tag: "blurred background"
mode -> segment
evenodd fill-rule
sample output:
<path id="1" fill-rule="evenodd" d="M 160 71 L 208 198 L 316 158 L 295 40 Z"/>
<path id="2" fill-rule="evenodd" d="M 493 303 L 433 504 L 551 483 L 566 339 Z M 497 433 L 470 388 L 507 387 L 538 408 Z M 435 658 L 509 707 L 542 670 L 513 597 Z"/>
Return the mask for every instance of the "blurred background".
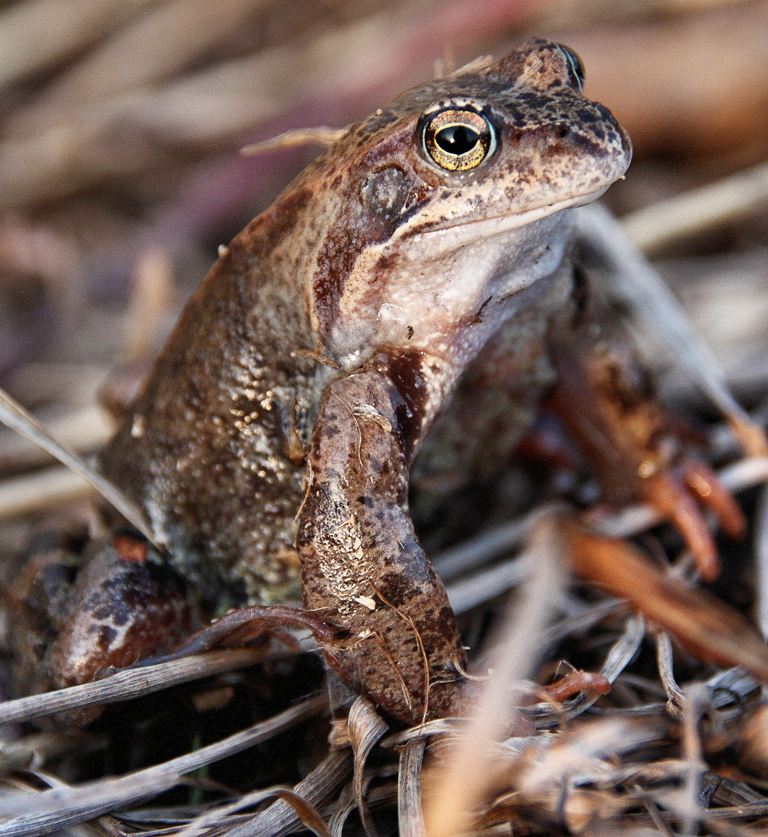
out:
<path id="1" fill-rule="evenodd" d="M 292 0 L 6 0 L 0 3 L 0 384 L 49 421 L 66 442 L 88 451 L 109 432 L 105 419 L 94 407 L 95 393 L 113 366 L 144 361 L 152 355 L 184 299 L 216 257 L 216 249 L 265 206 L 317 149 L 308 146 L 242 157 L 239 148 L 292 128 L 347 125 L 403 89 L 484 53 L 499 54 L 532 33 L 566 42 L 581 54 L 587 69 L 587 94 L 609 106 L 632 135 L 637 156 L 627 179 L 610 190 L 608 203 L 621 216 L 744 169 L 759 195 L 725 220 L 667 240 L 657 228 L 646 244 L 717 351 L 740 395 L 754 405 L 765 391 L 768 368 L 765 324 L 768 320 L 767 173 L 756 166 L 768 158 L 768 2 L 716 0 Z M 35 454 L 0 432 L 0 474 L 11 475 L 29 466 Z"/>
<path id="2" fill-rule="evenodd" d="M 295 128 L 342 127 L 374 110 L 403 89 L 485 54 L 501 54 L 530 35 L 545 35 L 574 47 L 586 64 L 586 94 L 608 106 L 633 136 L 635 159 L 626 180 L 612 187 L 605 199 L 671 284 L 691 318 L 713 347 L 738 397 L 748 408 L 765 407 L 768 380 L 768 0 L 262 0 L 0 0 L 0 385 L 43 419 L 59 439 L 86 454 L 101 445 L 112 430 L 96 394 L 117 367 L 126 385 L 135 384 L 187 297 L 216 258 L 217 249 L 266 206 L 318 149 L 307 145 L 243 157 L 240 148 Z M 195 687 L 169 704 L 164 693 L 145 721 L 146 704 L 122 704 L 105 762 L 81 765 L 71 775 L 111 774 L 173 754 L 243 727 L 242 717 L 285 705 L 306 691 L 305 668 L 292 681 L 281 668 L 266 682 L 261 673 L 241 675 L 249 690 L 231 701 L 225 688 L 217 700 L 227 707 L 203 723 L 209 693 Z M 0 557 L 22 548 L 32 522 L 65 503 L 84 511 L 87 492 L 79 480 L 10 432 L 0 428 Z M 238 768 L 236 784 L 284 781 L 301 746 L 257 758 L 266 776 Z M 610 619 L 586 638 L 582 655 L 574 639 L 568 658 L 590 666 L 626 627 L 618 610 L 618 629 Z M 729 600 L 746 612 L 754 597 L 727 556 Z M 734 795 L 718 777 L 719 804 L 765 803 L 762 790 Z M 719 188 L 677 213 L 669 212 L 669 199 L 716 183 Z M 468 639 L 477 646 L 485 622 L 485 600 L 497 594 L 485 584 Z M 616 699 L 620 706 L 633 694 L 663 696 L 633 680 Z M 75 737 L 69 745 L 74 762 L 87 750 Z M 324 721 L 315 731 L 319 754 L 328 735 Z M 0 561 L 0 575 L 15 572 L 11 562 Z M 671 375 L 667 389 L 681 398 Z M 178 714 L 189 729 L 180 736 Z M 561 794 L 551 794 L 560 815 Z M 0 657 L 0 698 L 5 689 Z M 5 617 L 0 610 L 0 650 Z"/>

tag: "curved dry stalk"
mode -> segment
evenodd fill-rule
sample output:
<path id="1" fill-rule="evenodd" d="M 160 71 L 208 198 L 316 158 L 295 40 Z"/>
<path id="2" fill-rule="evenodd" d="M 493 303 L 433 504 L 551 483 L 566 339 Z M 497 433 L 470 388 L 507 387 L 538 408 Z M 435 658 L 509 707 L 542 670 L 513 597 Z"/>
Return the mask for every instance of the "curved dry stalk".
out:
<path id="1" fill-rule="evenodd" d="M 294 793 L 317 808 L 326 803 L 341 784 L 349 776 L 352 754 L 349 749 L 333 751 L 292 789 Z M 283 801 L 277 801 L 250 820 L 226 832 L 226 837 L 250 837 L 254 834 L 268 834 L 277 837 L 293 830 L 299 821 L 296 811 Z"/>
<path id="2" fill-rule="evenodd" d="M 425 740 L 416 740 L 408 743 L 400 749 L 398 779 L 398 820 L 400 837 L 426 837 L 426 828 L 423 816 L 421 800 L 421 771 L 425 745 Z"/>
<path id="3" fill-rule="evenodd" d="M 682 832 L 687 835 L 696 833 L 704 811 L 700 801 L 700 793 L 703 772 L 706 768 L 702 750 L 702 744 L 698 731 L 698 725 L 702 717 L 711 707 L 709 690 L 703 684 L 694 684 L 686 689 L 683 713 L 682 739 L 683 747 L 683 757 L 687 766 L 686 775 L 679 802 L 676 808 L 682 819 Z"/>
<path id="4" fill-rule="evenodd" d="M 204 837 L 212 827 L 221 828 L 228 816 L 244 808 L 254 806 L 273 799 L 281 800 L 293 810 L 298 820 L 318 837 L 331 837 L 329 830 L 317 810 L 296 792 L 286 788 L 276 787 L 251 792 L 243 795 L 233 802 L 215 808 L 198 817 L 178 833 L 178 837 Z M 242 827 L 237 825 L 234 829 L 224 833 L 231 835 Z M 251 830 L 251 834 L 258 833 Z"/>
<path id="5" fill-rule="evenodd" d="M 349 736 L 354 756 L 353 788 L 361 821 L 366 834 L 371 835 L 375 833 L 369 818 L 366 802 L 364 797 L 363 784 L 364 772 L 366 761 L 375 744 L 384 734 L 388 730 L 388 726 L 367 698 L 360 696 L 354 702 L 349 712 L 348 721 Z"/>
<path id="6" fill-rule="evenodd" d="M 675 717 L 679 718 L 682 714 L 685 697 L 683 692 L 678 685 L 674 677 L 673 650 L 672 642 L 669 634 L 663 630 L 656 633 L 656 653 L 657 667 L 660 679 L 667 696 L 667 710 Z"/>

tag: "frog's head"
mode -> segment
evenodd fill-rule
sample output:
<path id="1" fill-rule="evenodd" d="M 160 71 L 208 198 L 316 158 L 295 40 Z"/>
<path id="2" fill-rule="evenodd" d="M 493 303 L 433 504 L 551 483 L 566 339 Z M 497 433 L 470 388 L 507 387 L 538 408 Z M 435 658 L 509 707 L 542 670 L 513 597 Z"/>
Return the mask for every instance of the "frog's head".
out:
<path id="1" fill-rule="evenodd" d="M 534 38 L 495 63 L 480 60 L 446 78 L 413 89 L 350 130 L 319 162 L 313 173 L 318 193 L 327 195 L 322 214 L 326 219 L 314 250 L 311 307 L 323 349 L 350 368 L 381 346 L 407 346 L 454 354 L 457 344 L 472 347 L 503 319 L 515 293 L 558 267 L 570 239 L 567 209 L 596 199 L 627 170 L 631 156 L 630 140 L 607 109 L 583 96 L 584 70 L 573 51 L 549 41 Z M 468 322 L 478 333 L 477 339 L 467 339 Z M 483 319 L 473 316 L 483 307 Z"/>

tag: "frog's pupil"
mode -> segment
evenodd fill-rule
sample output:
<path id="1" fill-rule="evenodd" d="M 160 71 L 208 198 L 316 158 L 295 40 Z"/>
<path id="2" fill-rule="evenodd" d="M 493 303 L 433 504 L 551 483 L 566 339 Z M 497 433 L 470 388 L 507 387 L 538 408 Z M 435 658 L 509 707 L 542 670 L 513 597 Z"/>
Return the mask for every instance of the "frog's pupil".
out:
<path id="1" fill-rule="evenodd" d="M 463 125 L 450 125 L 438 131 L 435 137 L 436 144 L 445 152 L 455 155 L 462 155 L 472 150 L 478 142 L 479 136 L 478 132 L 470 127 Z"/>

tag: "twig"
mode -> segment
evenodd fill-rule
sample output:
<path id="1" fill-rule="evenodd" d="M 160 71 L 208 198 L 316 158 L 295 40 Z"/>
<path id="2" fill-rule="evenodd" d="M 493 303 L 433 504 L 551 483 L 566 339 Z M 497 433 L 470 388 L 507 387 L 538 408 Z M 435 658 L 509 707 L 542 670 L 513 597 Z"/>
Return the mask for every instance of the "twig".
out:
<path id="1" fill-rule="evenodd" d="M 88 406 L 71 410 L 62 415 L 56 416 L 45 422 L 45 426 L 53 437 L 66 447 L 78 451 L 97 449 L 108 441 L 114 429 L 101 408 L 94 406 Z M 17 470 L 22 467 L 31 468 L 49 460 L 48 455 L 37 446 L 9 431 L 3 431 L 0 435 L 0 469 L 12 469 Z"/>
<path id="2" fill-rule="evenodd" d="M 435 558 L 435 563 L 438 568 L 442 579 L 446 581 L 470 569 L 475 569 L 481 563 L 521 543 L 530 524 L 530 516 L 494 527 L 439 553 Z"/>
<path id="3" fill-rule="evenodd" d="M 667 705 L 670 713 L 679 718 L 683 713 L 684 695 L 674 677 L 673 652 L 671 639 L 668 633 L 659 630 L 656 636 L 656 652 L 657 666 L 661 682 L 667 695 Z"/>
<path id="4" fill-rule="evenodd" d="M 86 481 L 67 467 L 54 467 L 46 470 L 0 482 L 0 522 L 43 510 L 49 510 L 53 507 L 83 500 L 92 495 L 92 490 Z"/>
<path id="5" fill-rule="evenodd" d="M 318 145 L 322 147 L 328 147 L 341 138 L 347 132 L 347 128 L 333 128 L 324 126 L 309 128 L 292 129 L 265 140 L 247 145 L 240 149 L 240 155 L 245 156 L 253 156 L 275 150 L 280 150 L 311 145 Z"/>

